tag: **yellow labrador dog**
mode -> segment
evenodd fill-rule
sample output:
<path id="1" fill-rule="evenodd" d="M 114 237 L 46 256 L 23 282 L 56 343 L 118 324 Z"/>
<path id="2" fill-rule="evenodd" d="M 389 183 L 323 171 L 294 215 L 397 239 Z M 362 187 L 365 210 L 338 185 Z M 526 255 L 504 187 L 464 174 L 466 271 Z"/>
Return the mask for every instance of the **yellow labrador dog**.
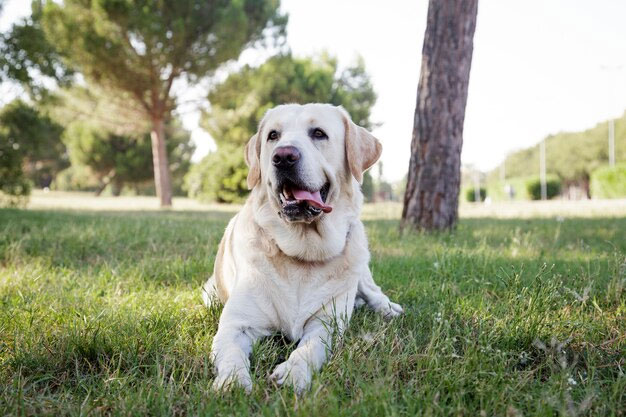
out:
<path id="1" fill-rule="evenodd" d="M 253 386 L 249 370 L 249 357 L 255 340 L 279 331 L 298 344 L 287 360 L 276 367 L 270 377 L 278 384 L 291 384 L 298 393 L 308 388 L 313 374 L 326 360 L 333 332 L 341 333 L 348 323 L 354 307 L 364 304 L 388 318 L 402 313 L 402 308 L 391 301 L 374 282 L 368 264 L 370 259 L 365 231 L 359 217 L 363 199 L 359 184 L 365 171 L 378 160 L 383 148 L 376 138 L 363 128 L 354 124 L 342 108 L 326 104 L 280 105 L 267 113 L 244 151 L 249 166 L 248 185 L 252 191 L 243 208 L 229 223 L 218 249 L 213 275 L 202 288 L 206 305 L 219 299 L 224 306 L 212 347 L 212 356 L 217 374 L 213 388 L 220 389 L 237 383 L 249 392 Z"/>

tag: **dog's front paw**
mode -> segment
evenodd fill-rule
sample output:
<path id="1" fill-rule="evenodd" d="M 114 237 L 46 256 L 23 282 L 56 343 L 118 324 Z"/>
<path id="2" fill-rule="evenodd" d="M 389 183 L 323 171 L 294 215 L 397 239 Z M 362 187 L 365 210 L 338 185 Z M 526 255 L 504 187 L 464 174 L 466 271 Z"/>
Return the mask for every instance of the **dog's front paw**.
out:
<path id="1" fill-rule="evenodd" d="M 250 375 L 248 371 L 244 369 L 237 369 L 230 372 L 219 372 L 213 382 L 212 387 L 214 391 L 225 391 L 237 386 L 243 387 L 246 393 L 250 393 L 252 389 L 252 383 Z"/>
<path id="2" fill-rule="evenodd" d="M 383 315 L 384 318 L 389 319 L 396 317 L 404 313 L 403 309 L 399 304 L 389 301 L 386 307 L 380 311 Z"/>
<path id="3" fill-rule="evenodd" d="M 371 306 L 372 309 L 382 315 L 386 319 L 391 319 L 400 315 L 404 312 L 402 307 L 398 304 L 390 301 L 387 297 L 383 299 Z"/>
<path id="4" fill-rule="evenodd" d="M 288 360 L 278 365 L 270 376 L 270 379 L 279 385 L 288 384 L 292 386 L 295 392 L 299 395 L 308 389 L 310 385 L 312 376 L 311 370 L 307 362 L 299 358 L 289 358 Z"/>

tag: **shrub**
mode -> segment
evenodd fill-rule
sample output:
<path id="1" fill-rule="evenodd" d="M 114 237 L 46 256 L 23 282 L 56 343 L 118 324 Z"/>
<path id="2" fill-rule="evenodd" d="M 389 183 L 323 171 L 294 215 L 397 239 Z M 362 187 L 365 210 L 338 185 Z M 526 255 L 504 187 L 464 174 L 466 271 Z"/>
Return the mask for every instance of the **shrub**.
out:
<path id="1" fill-rule="evenodd" d="M 476 198 L 475 192 L 475 188 L 471 187 L 466 190 L 466 200 L 469 202 L 475 202 L 475 196 Z M 480 187 L 479 189 L 480 201 L 485 201 L 487 193 L 485 188 L 484 187 Z"/>
<path id="2" fill-rule="evenodd" d="M 20 205 L 16 203 L 30 194 L 31 184 L 26 177 L 22 169 L 23 155 L 18 142 L 14 141 L 12 137 L 4 131 L 0 131 L 0 206 L 9 206 Z"/>
<path id="3" fill-rule="evenodd" d="M 51 189 L 62 191 L 95 191 L 101 188 L 102 186 L 101 182 L 88 166 L 76 164 L 67 168 L 57 174 L 51 185 Z"/>
<path id="4" fill-rule="evenodd" d="M 559 195 L 561 191 L 561 183 L 559 179 L 555 177 L 548 176 L 546 180 L 546 190 L 547 198 L 551 199 Z M 541 182 L 539 177 L 527 180 L 526 187 L 528 194 L 532 200 L 541 200 Z"/>
<path id="5" fill-rule="evenodd" d="M 591 195 L 594 198 L 621 198 L 626 197 L 626 163 L 616 164 L 616 167 L 602 167 L 592 172 L 590 181 Z"/>
<path id="6" fill-rule="evenodd" d="M 20 100 L 15 100 L 0 109 L 0 205 L 22 205 L 29 194 L 34 180 L 39 184 L 45 186 L 51 176 L 64 166 L 65 162 L 63 156 L 65 148 L 60 141 L 60 136 L 63 129 L 40 111 Z M 46 181 L 39 181 L 44 177 Z"/>
<path id="7" fill-rule="evenodd" d="M 246 180 L 248 169 L 244 162 L 243 147 L 224 145 L 215 152 L 209 154 L 199 162 L 193 165 L 185 177 L 184 187 L 187 191 L 189 196 L 204 201 L 211 201 L 223 203 L 235 203 L 242 202 L 248 193 Z"/>
<path id="8" fill-rule="evenodd" d="M 369 171 L 365 171 L 363 175 L 363 179 L 361 187 L 362 193 L 363 193 L 365 202 L 372 202 L 374 199 L 374 183 L 371 175 Z"/>

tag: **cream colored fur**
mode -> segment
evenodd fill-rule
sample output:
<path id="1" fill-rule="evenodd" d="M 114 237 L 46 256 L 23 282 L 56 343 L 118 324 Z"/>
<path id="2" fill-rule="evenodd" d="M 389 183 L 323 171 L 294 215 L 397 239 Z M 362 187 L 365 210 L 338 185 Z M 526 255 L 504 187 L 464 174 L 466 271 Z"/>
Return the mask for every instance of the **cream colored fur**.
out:
<path id="1" fill-rule="evenodd" d="M 322 366 L 328 356 L 333 331 L 340 334 L 347 325 L 356 304 L 365 304 L 389 318 L 402 313 L 402 308 L 389 299 L 374 282 L 369 267 L 369 253 L 366 235 L 359 216 L 363 198 L 359 184 L 363 171 L 377 161 L 381 151 L 380 143 L 366 130 L 355 125 L 343 109 L 326 104 L 289 105 L 278 106 L 268 112 L 246 148 L 246 159 L 251 168 L 248 183 L 252 191 L 242 210 L 229 222 L 216 257 L 214 274 L 202 288 L 206 304 L 219 300 L 224 306 L 212 347 L 212 356 L 217 374 L 213 386 L 219 390 L 236 383 L 250 391 L 252 384 L 249 368 L 249 357 L 255 340 L 279 331 L 299 344 L 285 362 L 277 366 L 270 377 L 279 384 L 290 383 L 299 394 L 310 385 L 312 374 Z M 279 215 L 281 206 L 275 191 L 276 179 L 271 162 L 274 146 L 296 146 L 301 152 L 301 176 L 312 189 L 319 189 L 328 181 L 331 185 L 326 202 L 334 207 L 332 212 L 322 214 L 310 222 L 289 222 Z M 312 140 L 307 133 L 311 127 L 323 128 L 329 139 L 322 141 Z M 282 132 L 279 141 L 267 141 L 267 135 L 272 129 Z"/>

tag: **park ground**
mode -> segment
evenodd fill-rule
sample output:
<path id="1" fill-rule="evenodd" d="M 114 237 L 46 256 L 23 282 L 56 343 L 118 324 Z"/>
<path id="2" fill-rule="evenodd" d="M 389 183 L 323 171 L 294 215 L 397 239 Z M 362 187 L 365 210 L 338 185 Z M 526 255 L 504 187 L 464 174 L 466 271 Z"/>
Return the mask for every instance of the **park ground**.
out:
<path id="1" fill-rule="evenodd" d="M 398 232 L 398 204 L 366 206 L 364 216 L 372 253 L 372 270 L 377 281 L 391 298 L 405 306 L 405 316 L 388 322 L 367 310 L 357 310 L 342 343 L 315 379 L 310 392 L 298 399 L 289 388 L 276 388 L 266 378 L 294 347 L 279 335 L 256 344 L 251 365 L 255 386 L 249 397 L 239 390 L 221 395 L 210 390 L 213 373 L 208 354 L 221 310 L 201 306 L 200 286 L 211 273 L 218 240 L 236 207 L 203 205 L 179 199 L 171 211 L 157 211 L 155 198 L 95 198 L 80 194 L 35 193 L 28 209 L 0 209 L 0 415 L 292 415 L 315 416 L 349 415 L 574 416 L 626 416 L 626 201 L 564 203 L 560 202 L 462 206 L 460 223 L 454 232 L 428 235 Z"/>

